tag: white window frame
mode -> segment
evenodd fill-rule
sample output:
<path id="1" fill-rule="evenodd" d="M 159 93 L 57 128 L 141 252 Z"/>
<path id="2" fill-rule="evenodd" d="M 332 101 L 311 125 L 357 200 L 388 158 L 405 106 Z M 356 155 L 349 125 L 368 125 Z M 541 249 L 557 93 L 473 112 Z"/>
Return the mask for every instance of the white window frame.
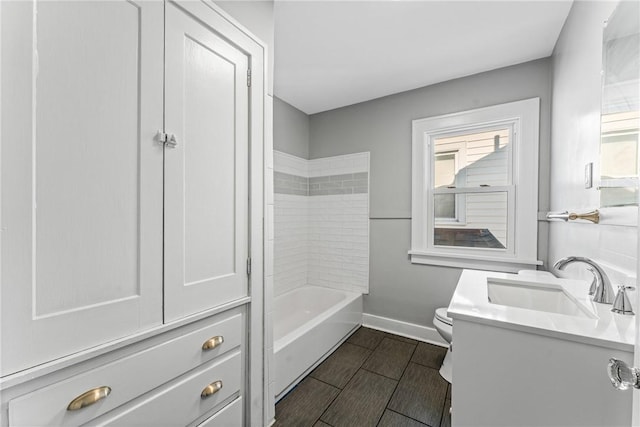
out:
<path id="1" fill-rule="evenodd" d="M 464 268 L 513 272 L 523 269 L 530 269 L 543 263 L 537 259 L 538 160 L 540 99 L 536 98 L 450 114 L 414 120 L 412 124 L 412 223 L 410 256 L 412 263 L 437 265 Z M 488 128 L 493 126 L 512 126 L 510 173 L 510 184 L 505 186 L 481 187 L 470 187 L 462 189 L 450 189 L 452 193 L 480 193 L 507 192 L 508 205 L 507 249 L 434 246 L 434 237 L 433 180 L 432 159 L 434 155 L 434 139 L 442 136 Z M 446 193 L 448 189 L 439 189 L 435 193 Z"/>

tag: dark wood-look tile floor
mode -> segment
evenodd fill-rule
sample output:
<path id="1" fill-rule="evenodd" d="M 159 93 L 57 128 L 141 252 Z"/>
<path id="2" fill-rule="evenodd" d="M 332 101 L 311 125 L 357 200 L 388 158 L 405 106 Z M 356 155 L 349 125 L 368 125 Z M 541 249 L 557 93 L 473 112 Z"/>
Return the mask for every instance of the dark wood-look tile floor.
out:
<path id="1" fill-rule="evenodd" d="M 276 426 L 281 427 L 376 427 L 446 427 L 450 426 L 451 387 L 439 374 L 438 370 L 446 352 L 444 348 L 372 329 L 361 327 L 343 344 L 314 370 L 294 389 L 276 404 Z"/>

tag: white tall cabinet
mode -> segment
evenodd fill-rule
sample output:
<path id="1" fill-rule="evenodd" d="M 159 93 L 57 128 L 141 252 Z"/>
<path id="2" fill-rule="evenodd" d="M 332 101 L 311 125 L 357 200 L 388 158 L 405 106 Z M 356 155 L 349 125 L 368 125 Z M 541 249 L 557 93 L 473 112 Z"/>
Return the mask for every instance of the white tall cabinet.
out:
<path id="1" fill-rule="evenodd" d="M 7 1 L 0 3 L 1 76 L 1 322 L 0 361 L 1 425 L 192 425 L 205 421 L 209 425 L 248 425 L 263 418 L 259 408 L 262 397 L 262 191 L 263 161 L 264 47 L 210 2 L 125 0 L 74 2 L 52 1 Z M 94 393 L 78 409 L 66 408 L 70 402 L 87 391 Z"/>

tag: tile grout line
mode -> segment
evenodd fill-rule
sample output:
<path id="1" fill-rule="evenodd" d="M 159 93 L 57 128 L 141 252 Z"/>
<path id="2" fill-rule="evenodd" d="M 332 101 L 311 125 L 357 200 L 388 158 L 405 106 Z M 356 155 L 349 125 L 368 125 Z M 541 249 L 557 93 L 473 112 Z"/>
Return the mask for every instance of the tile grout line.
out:
<path id="1" fill-rule="evenodd" d="M 427 369 L 435 370 L 439 372 L 439 369 L 441 368 L 435 368 L 431 366 L 425 365 L 421 363 L 419 363 L 415 361 L 411 360 L 410 363 L 413 363 L 420 366 L 424 368 L 429 368 Z"/>
<path id="2" fill-rule="evenodd" d="M 421 342 L 425 343 L 427 342 L 416 340 L 415 340 L 397 335 L 394 335 L 388 332 L 385 332 L 387 338 L 391 339 L 395 341 L 413 345 L 416 345 Z M 393 338 L 397 336 L 401 338 L 404 338 L 402 339 Z"/>
<path id="3" fill-rule="evenodd" d="M 308 377 L 318 381 L 326 385 L 328 385 L 339 390 L 340 392 L 344 389 L 343 388 L 327 382 L 315 377 L 310 373 L 309 375 L 308 373 Z"/>
<path id="4" fill-rule="evenodd" d="M 341 394 L 343 390 L 344 389 L 339 389 L 340 391 L 332 400 L 327 406 L 323 412 L 320 415 L 314 422 L 312 425 L 312 426 L 319 422 L 319 421 L 324 423 L 333 427 L 333 425 L 321 420 L 322 417 L 333 403 Z"/>
<path id="5" fill-rule="evenodd" d="M 330 425 L 332 424 L 327 423 L 324 421 L 322 421 L 322 417 L 327 411 L 338 397 L 340 397 L 340 396 L 344 390 L 344 387 L 343 389 L 339 389 L 340 391 L 328 405 L 327 405 L 325 409 L 314 423 L 314 425 L 319 421 L 321 421 L 326 424 Z M 354 374 L 345 385 L 345 389 L 353 377 L 357 374 L 358 370 L 357 369 L 355 373 Z"/>
<path id="6" fill-rule="evenodd" d="M 344 390 L 340 388 L 316 378 L 311 376 L 309 373 L 307 377 L 311 378 L 319 382 L 329 386 L 338 390 L 339 390 L 339 393 L 328 403 L 326 407 L 317 419 L 313 422 L 312 426 L 319 422 L 326 411 L 342 392 Z M 322 422 L 333 427 L 332 425 L 323 421 Z"/>
<path id="7" fill-rule="evenodd" d="M 407 365 L 407 368 L 410 363 L 413 363 L 421 367 L 426 368 L 433 371 L 437 371 L 439 376 L 439 369 L 438 369 L 418 363 L 414 361 L 410 361 Z M 395 411 L 394 411 L 408 418 L 414 419 L 422 424 L 429 425 L 421 421 L 411 417 L 411 416 Z M 445 413 L 443 412 L 440 419 L 439 423 L 435 426 L 429 426 L 432 427 L 440 427 L 442 423 L 442 421 L 444 414 Z M 447 398 L 447 392 L 445 392 L 445 395 L 444 402 L 442 403 L 443 409 L 444 412 L 444 406 L 446 404 Z M 447 382 L 447 390 L 450 385 L 451 384 Z"/>
<path id="8" fill-rule="evenodd" d="M 355 345 L 359 347 L 367 349 L 370 352 L 362 363 L 354 373 L 349 379 L 343 388 L 338 388 L 340 387 L 332 386 L 339 389 L 340 391 L 336 396 L 327 406 L 318 419 L 314 423 L 321 421 L 326 424 L 331 425 L 322 420 L 322 417 L 327 411 L 338 397 L 339 397 L 356 375 L 361 368 L 362 370 L 362 366 L 369 358 L 373 353 L 375 349 L 372 350 L 363 346 L 360 346 L 356 344 L 350 343 L 351 345 Z M 348 338 L 350 338 L 357 333 L 358 329 Z M 347 339 L 341 346 L 348 342 Z M 375 348 L 380 344 L 378 343 Z"/>
<path id="9" fill-rule="evenodd" d="M 379 425 L 385 410 L 389 409 L 388 406 L 394 395 L 399 385 L 401 380 L 405 373 L 407 369 L 407 368 L 411 362 L 411 359 L 415 353 L 417 349 L 417 345 L 415 345 L 413 350 L 409 358 L 409 360 L 405 366 L 399 380 L 397 380 L 396 386 L 395 386 L 393 391 L 390 395 L 389 400 L 388 400 L 380 417 L 376 422 L 376 426 Z"/>
<path id="10" fill-rule="evenodd" d="M 366 363 L 370 357 L 372 357 L 375 352 L 380 346 L 386 336 L 378 343 L 378 344 L 368 357 L 363 363 L 358 370 L 363 370 L 380 376 L 394 381 L 399 382 L 400 379 L 396 379 L 363 367 Z M 407 364 L 411 361 L 411 357 L 412 357 L 417 347 L 417 344 L 412 344 L 397 340 L 393 340 L 397 342 L 402 342 L 406 344 L 413 345 L 414 347 L 413 351 L 412 351 Z M 404 373 L 404 369 L 400 376 L 401 377 Z M 390 336 L 389 339 L 393 339 Z M 405 368 L 406 370 L 406 365 Z"/>
<path id="11" fill-rule="evenodd" d="M 410 361 L 421 366 L 426 367 L 431 369 L 435 369 L 439 371 L 440 367 L 435 368 L 432 366 L 426 365 L 417 361 L 412 361 L 414 360 Z M 434 346 L 434 345 L 429 343 L 425 343 L 423 344 Z M 445 354 L 446 356 L 446 353 Z"/>
<path id="12" fill-rule="evenodd" d="M 447 400 L 447 396 L 449 388 L 451 385 L 449 382 L 447 385 L 447 392 L 445 393 L 445 397 L 443 402 L 442 405 L 442 410 L 440 420 L 437 427 L 441 427 L 443 421 L 445 416 L 446 404 Z M 439 373 L 439 368 L 435 368 L 431 366 L 427 365 L 424 364 L 417 361 L 411 360 L 410 362 L 427 369 L 434 370 L 438 371 L 438 375 Z M 400 414 L 402 415 L 412 419 L 415 419 L 405 414 Z M 432 345 L 434 344 L 427 343 L 425 344 Z M 416 421 L 421 422 L 421 421 L 416 419 Z M 417 350 L 417 345 L 416 348 Z"/>
<path id="13" fill-rule="evenodd" d="M 361 371 L 359 370 L 370 372 L 368 373 L 378 375 L 389 380 L 394 380 L 392 381 L 398 382 L 401 380 L 399 379 L 392 378 L 382 374 L 379 372 L 371 371 L 373 370 L 365 368 L 361 368 L 357 370 Z M 402 378 L 402 374 L 400 377 Z M 406 363 L 409 364 L 409 362 Z M 401 372 L 404 373 L 404 371 Z"/>
<path id="14" fill-rule="evenodd" d="M 417 419 L 407 415 L 391 409 L 388 408 L 384 408 L 387 410 L 394 413 L 406 418 L 408 418 L 421 424 L 426 426 L 430 427 L 432 427 L 428 425 Z"/>
<path id="15" fill-rule="evenodd" d="M 381 377 L 390 379 L 396 382 L 394 389 L 389 395 L 389 397 L 384 406 L 384 408 L 374 424 L 377 426 L 380 422 L 388 405 L 396 390 L 400 380 L 395 380 L 385 376 L 368 370 L 362 367 L 366 361 L 361 366 L 359 370 L 362 370 L 376 375 L 380 375 Z M 374 350 L 372 350 L 370 357 L 372 356 L 374 352 L 378 349 L 384 340 L 386 334 L 383 334 L 383 338 L 379 341 Z M 409 361 L 413 354 L 417 346 L 416 345 L 410 356 Z M 404 374 L 404 369 L 403 372 L 400 377 Z M 405 368 L 406 370 L 406 365 Z"/>
<path id="16" fill-rule="evenodd" d="M 351 342 L 347 340 L 345 343 L 350 343 L 348 344 L 354 345 L 359 347 L 364 348 L 371 351 L 372 352 L 376 350 L 379 345 L 379 343 L 372 349 L 368 347 L 358 344 Z"/>

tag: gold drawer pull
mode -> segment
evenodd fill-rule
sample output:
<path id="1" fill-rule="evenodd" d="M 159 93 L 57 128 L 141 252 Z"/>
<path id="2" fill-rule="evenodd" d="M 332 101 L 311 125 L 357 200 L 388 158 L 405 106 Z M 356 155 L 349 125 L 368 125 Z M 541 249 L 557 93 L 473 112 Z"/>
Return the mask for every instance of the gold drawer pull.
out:
<path id="1" fill-rule="evenodd" d="M 223 336 L 216 336 L 208 340 L 202 345 L 202 349 L 205 350 L 210 350 L 215 348 L 222 344 L 224 340 Z"/>
<path id="2" fill-rule="evenodd" d="M 107 386 L 104 386 L 95 388 L 84 393 L 77 397 L 68 405 L 67 410 L 72 411 L 78 410 L 91 405 L 107 397 L 111 392 L 111 388 Z"/>
<path id="3" fill-rule="evenodd" d="M 222 381 L 218 380 L 210 384 L 206 387 L 205 387 L 201 393 L 201 398 L 204 399 L 214 394 L 220 390 L 221 388 L 222 390 L 223 385 Z"/>

